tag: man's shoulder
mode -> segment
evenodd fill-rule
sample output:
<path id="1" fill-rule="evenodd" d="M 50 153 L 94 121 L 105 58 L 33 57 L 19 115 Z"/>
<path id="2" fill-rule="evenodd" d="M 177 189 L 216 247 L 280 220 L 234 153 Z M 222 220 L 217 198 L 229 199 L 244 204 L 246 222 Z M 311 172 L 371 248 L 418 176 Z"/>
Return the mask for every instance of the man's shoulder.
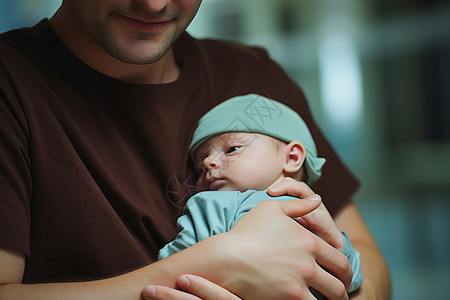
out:
<path id="1" fill-rule="evenodd" d="M 50 31 L 50 27 L 48 19 L 43 19 L 37 24 L 31 27 L 25 27 L 14 29 L 1 33 L 0 34 L 0 41 L 4 44 L 13 45 L 11 46 L 23 45 L 28 46 L 33 43 L 34 43 L 37 38 L 41 38 L 45 35 Z"/>
<path id="2" fill-rule="evenodd" d="M 0 61 L 5 67 L 8 65 L 13 67 L 18 63 L 26 61 L 35 60 L 37 56 L 42 56 L 42 53 L 46 53 L 55 48 L 54 38 L 52 40 L 52 31 L 47 19 L 44 19 L 32 27 L 25 27 L 11 30 L 0 34 Z"/>
<path id="3" fill-rule="evenodd" d="M 269 58 L 267 51 L 260 47 L 246 45 L 237 41 L 208 38 L 201 39 L 193 37 L 186 33 L 186 35 L 183 40 L 187 43 L 190 43 L 192 48 L 199 52 L 202 57 L 215 63 L 224 63 L 228 64 L 233 62 L 237 64 L 247 63 L 248 64 L 259 64 L 263 62 L 267 62 Z"/>
<path id="4" fill-rule="evenodd" d="M 21 29 L 17 29 L 6 32 L 0 34 L 0 60 L 5 59 L 9 59 L 9 55 L 13 55 L 11 54 L 23 51 L 25 48 L 22 41 L 24 35 L 28 29 L 22 28 Z"/>
<path id="5" fill-rule="evenodd" d="M 215 53 L 223 55 L 237 54 L 245 56 L 258 58 L 261 57 L 267 57 L 267 51 L 263 48 L 260 47 L 247 45 L 239 42 L 230 40 L 208 39 L 194 39 L 200 46 L 206 49 L 214 50 L 214 54 Z"/>

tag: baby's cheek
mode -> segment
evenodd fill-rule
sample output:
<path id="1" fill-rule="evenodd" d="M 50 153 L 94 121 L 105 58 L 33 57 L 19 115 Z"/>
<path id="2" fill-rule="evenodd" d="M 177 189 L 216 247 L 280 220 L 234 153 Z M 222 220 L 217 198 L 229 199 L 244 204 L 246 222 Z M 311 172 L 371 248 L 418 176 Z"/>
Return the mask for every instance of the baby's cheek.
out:
<path id="1" fill-rule="evenodd" d="M 198 177 L 196 184 L 196 188 L 200 190 L 206 190 L 207 188 L 207 182 L 204 175 L 200 175 L 202 176 Z"/>

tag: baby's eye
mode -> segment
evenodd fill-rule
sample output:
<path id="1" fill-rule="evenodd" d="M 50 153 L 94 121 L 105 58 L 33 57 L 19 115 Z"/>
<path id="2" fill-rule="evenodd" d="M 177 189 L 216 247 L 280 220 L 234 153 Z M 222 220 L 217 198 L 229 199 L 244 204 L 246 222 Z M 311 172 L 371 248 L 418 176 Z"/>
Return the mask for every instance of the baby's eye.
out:
<path id="1" fill-rule="evenodd" d="M 231 146 L 233 147 L 229 147 L 226 152 L 226 154 L 228 154 L 232 153 L 236 151 L 241 147 L 239 146 Z"/>
<path id="2" fill-rule="evenodd" d="M 203 163 L 201 162 L 196 162 L 194 165 L 195 171 L 197 175 L 201 175 L 204 171 Z"/>

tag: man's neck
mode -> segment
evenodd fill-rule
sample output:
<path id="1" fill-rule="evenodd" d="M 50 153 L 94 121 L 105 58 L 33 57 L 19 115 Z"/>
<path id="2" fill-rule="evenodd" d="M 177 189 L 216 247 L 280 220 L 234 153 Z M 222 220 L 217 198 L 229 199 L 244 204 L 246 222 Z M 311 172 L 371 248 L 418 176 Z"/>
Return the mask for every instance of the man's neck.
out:
<path id="1" fill-rule="evenodd" d="M 50 23 L 57 35 L 71 52 L 81 60 L 92 68 L 101 73 L 116 79 L 126 82 L 140 84 L 160 84 L 174 82 L 179 76 L 180 71 L 176 63 L 172 48 L 169 49 L 166 54 L 157 61 L 153 63 L 143 65 L 126 63 L 116 59 L 81 32 L 73 23 L 65 22 L 64 26 L 61 25 L 61 16 L 57 13 L 50 19 Z"/>

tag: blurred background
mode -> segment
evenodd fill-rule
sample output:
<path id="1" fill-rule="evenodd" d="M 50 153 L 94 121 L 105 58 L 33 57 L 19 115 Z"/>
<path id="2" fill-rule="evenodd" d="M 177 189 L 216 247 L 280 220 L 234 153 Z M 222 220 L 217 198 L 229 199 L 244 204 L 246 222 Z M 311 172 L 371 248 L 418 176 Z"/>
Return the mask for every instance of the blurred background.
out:
<path id="1" fill-rule="evenodd" d="M 364 184 L 355 200 L 388 261 L 392 277 L 394 300 L 411 299 L 448 299 L 447 285 L 450 281 L 450 32 L 450 2 L 443 0 L 343 0 L 339 1 L 327 0 L 206 0 L 188 31 L 196 37 L 228 39 L 266 48 L 270 54 L 304 90 L 318 123 L 341 157 Z M 44 17 L 50 17 L 62 0 L 0 0 L 0 32 L 23 26 L 31 26 Z"/>

